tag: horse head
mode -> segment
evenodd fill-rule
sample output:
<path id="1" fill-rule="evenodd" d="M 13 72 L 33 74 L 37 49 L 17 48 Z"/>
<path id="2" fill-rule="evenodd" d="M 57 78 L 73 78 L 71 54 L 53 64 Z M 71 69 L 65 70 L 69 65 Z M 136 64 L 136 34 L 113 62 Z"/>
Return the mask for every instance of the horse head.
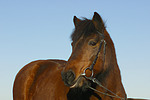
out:
<path id="1" fill-rule="evenodd" d="M 99 73 L 103 72 L 104 68 L 105 56 L 105 50 L 106 48 L 103 42 L 104 40 L 105 42 L 105 33 L 104 35 L 105 27 L 103 21 L 99 14 L 95 12 L 93 17 L 92 20 L 91 20 L 84 18 L 83 20 L 79 19 L 75 16 L 74 17 L 74 21 L 75 29 L 71 36 L 72 40 L 72 53 L 62 73 L 62 77 L 64 82 L 67 86 L 74 87 L 80 87 L 85 86 L 87 85 L 89 81 L 86 80 L 84 76 L 83 78 L 83 74 L 88 77 L 92 76 L 93 77 L 97 76 Z M 93 67 L 91 66 L 92 64 L 93 66 Z M 96 57 L 97 55 L 97 59 Z"/>
<path id="2" fill-rule="evenodd" d="M 71 36 L 72 40 L 72 53 L 70 57 L 67 62 L 67 63 L 62 72 L 62 78 L 65 84 L 71 88 L 73 88 L 70 90 L 73 90 L 80 89 L 82 92 L 85 91 L 84 93 L 89 93 L 90 89 L 94 91 L 95 91 L 95 89 L 100 91 L 104 93 L 98 95 L 105 100 L 112 100 L 111 96 L 105 96 L 107 93 L 115 95 L 116 100 L 118 99 L 116 98 L 126 99 L 126 94 L 123 85 L 122 86 L 120 71 L 117 62 L 115 50 L 113 42 L 105 27 L 104 23 L 102 19 L 99 14 L 95 12 L 93 17 L 92 20 L 86 19 L 87 18 L 82 19 L 78 19 L 75 15 L 74 20 L 75 29 L 73 32 Z M 92 91 L 91 94 L 92 96 Z"/>

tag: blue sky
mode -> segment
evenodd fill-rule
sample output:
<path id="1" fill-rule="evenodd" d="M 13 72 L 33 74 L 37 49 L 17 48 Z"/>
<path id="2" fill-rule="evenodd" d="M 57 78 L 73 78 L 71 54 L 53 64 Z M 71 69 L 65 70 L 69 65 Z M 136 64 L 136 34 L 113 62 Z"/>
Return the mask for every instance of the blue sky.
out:
<path id="1" fill-rule="evenodd" d="M 0 80 L 1 78 L 0 87 L 0 100 L 12 100 L 12 89 L 14 80 L 17 73 L 23 66 L 32 61 L 40 59 L 63 59 L 67 60 L 71 54 L 70 35 L 72 32 L 74 27 L 73 22 L 73 16 L 75 15 L 80 18 L 84 17 L 91 18 L 96 10 L 100 14 L 106 23 L 107 29 L 113 40 L 115 45 L 118 62 L 121 71 L 122 79 L 124 86 L 129 97 L 133 97 L 150 98 L 150 59 L 150 12 L 150 0 L 125 0 L 127 1 L 115 0 L 116 1 L 108 0 L 103 1 L 101 0 L 97 0 L 93 1 L 89 0 L 84 1 L 78 0 L 63 0 L 65 1 L 57 0 L 6 0 L 1 0 L 0 3 L 0 70 Z"/>

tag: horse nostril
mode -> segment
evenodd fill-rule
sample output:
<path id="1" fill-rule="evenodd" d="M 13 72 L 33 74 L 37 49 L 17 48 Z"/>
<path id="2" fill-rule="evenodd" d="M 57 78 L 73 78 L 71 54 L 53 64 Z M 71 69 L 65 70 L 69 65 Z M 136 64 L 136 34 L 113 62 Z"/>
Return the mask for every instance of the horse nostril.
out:
<path id="1" fill-rule="evenodd" d="M 69 72 L 64 72 L 60 73 L 62 74 L 62 79 L 65 83 L 69 85 L 70 84 L 71 85 L 75 78 L 75 74 L 74 73 L 72 70 L 67 71 Z"/>
<path id="2" fill-rule="evenodd" d="M 71 71 L 69 71 L 66 73 L 66 77 L 69 81 L 73 81 L 75 78 L 75 73 L 74 75 L 73 71 L 69 70 Z"/>

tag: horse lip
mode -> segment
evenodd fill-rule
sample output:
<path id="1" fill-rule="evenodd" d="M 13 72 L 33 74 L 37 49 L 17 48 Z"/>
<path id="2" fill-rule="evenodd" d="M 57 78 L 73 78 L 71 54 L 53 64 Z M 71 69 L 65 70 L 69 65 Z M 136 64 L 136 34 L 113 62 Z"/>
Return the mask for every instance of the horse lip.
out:
<path id="1" fill-rule="evenodd" d="M 81 79 L 82 78 L 84 78 L 82 74 L 75 80 L 74 81 L 70 83 L 71 82 L 67 83 L 69 82 L 65 80 L 63 75 L 63 71 L 62 73 L 61 71 L 62 81 L 64 81 L 64 84 L 69 87 L 72 88 L 76 87 L 76 86 Z"/>
<path id="2" fill-rule="evenodd" d="M 74 81 L 71 83 L 63 79 L 61 80 L 64 81 L 64 84 L 69 87 L 70 87 L 76 83 L 76 81 Z"/>
<path id="3" fill-rule="evenodd" d="M 70 84 L 70 88 L 72 88 L 76 87 L 76 86 L 81 79 L 81 78 L 85 78 L 83 76 L 79 76 L 72 84 L 71 86 Z"/>
<path id="4" fill-rule="evenodd" d="M 70 86 L 70 88 L 74 88 L 77 84 L 77 82 L 74 83 L 74 84 Z"/>

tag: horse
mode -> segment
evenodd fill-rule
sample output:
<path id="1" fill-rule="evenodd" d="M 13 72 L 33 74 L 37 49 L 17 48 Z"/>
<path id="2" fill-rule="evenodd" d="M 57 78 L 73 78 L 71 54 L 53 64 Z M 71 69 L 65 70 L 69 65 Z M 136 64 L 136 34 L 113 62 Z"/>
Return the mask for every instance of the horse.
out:
<path id="1" fill-rule="evenodd" d="M 92 20 L 86 18 L 80 19 L 75 16 L 74 17 L 73 21 L 74 21 L 75 28 L 71 36 L 72 42 L 72 53 L 65 66 L 61 74 L 65 85 L 66 85 L 71 88 L 70 89 L 67 95 L 68 100 L 127 100 L 127 96 L 127 95 L 123 86 L 121 78 L 120 70 L 118 65 L 117 62 L 114 44 L 109 34 L 106 29 L 105 25 L 100 15 L 96 12 L 94 12 L 94 17 L 93 15 Z M 141 100 L 139 99 L 128 99 L 129 100 Z"/>
<path id="2" fill-rule="evenodd" d="M 106 29 L 103 21 L 99 14 L 95 12 L 92 20 L 84 18 L 85 19 L 80 19 L 74 16 L 73 20 L 75 28 L 71 36 L 72 40 L 72 53 L 68 61 L 55 59 L 41 60 L 34 61 L 24 66 L 18 73 L 15 78 L 13 89 L 13 100 L 143 100 L 141 99 L 128 99 L 124 88 L 121 81 L 121 77 L 119 68 L 117 62 L 114 45 L 111 38 L 108 33 Z"/>

